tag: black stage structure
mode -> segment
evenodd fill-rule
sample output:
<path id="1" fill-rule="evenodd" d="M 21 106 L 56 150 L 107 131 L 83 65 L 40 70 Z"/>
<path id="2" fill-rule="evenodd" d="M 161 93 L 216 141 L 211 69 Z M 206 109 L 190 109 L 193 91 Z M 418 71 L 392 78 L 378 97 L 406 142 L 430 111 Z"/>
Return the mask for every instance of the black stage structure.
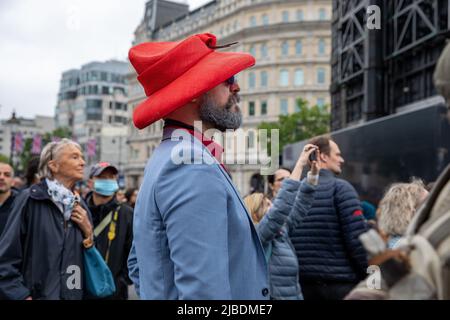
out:
<path id="1" fill-rule="evenodd" d="M 388 184 L 398 181 L 407 181 L 413 176 L 421 178 L 428 182 L 434 181 L 450 160 L 450 119 L 443 98 L 437 95 L 433 83 L 433 72 L 438 59 L 450 36 L 450 0 L 333 0 L 332 39 L 332 77 L 330 89 L 331 99 L 331 134 L 340 146 L 346 162 L 342 176 L 352 182 L 363 199 L 377 203 Z M 285 147 L 283 154 L 283 166 L 293 166 L 305 141 Z M 367 28 L 368 11 L 369 6 L 380 7 L 381 29 L 371 29 Z"/>

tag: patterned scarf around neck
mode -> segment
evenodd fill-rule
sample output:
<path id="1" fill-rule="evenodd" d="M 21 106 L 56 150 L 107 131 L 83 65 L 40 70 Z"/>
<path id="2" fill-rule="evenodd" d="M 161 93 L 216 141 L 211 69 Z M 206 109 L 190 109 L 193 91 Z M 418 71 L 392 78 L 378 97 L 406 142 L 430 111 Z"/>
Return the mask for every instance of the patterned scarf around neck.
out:
<path id="1" fill-rule="evenodd" d="M 65 221 L 69 220 L 71 216 L 73 208 L 76 203 L 80 201 L 80 197 L 72 192 L 59 182 L 57 180 L 53 180 L 45 179 L 48 187 L 48 193 L 51 198 L 57 205 L 61 207 L 64 217 Z"/>

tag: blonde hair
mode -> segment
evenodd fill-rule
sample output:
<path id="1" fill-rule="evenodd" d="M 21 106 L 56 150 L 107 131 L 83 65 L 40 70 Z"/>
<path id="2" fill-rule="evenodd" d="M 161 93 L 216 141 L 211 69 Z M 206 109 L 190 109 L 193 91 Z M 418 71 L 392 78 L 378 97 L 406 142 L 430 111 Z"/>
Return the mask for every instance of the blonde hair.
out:
<path id="1" fill-rule="evenodd" d="M 396 183 L 391 185 L 381 201 L 380 200 L 378 211 L 378 226 L 381 231 L 390 236 L 403 236 L 417 209 L 423 203 L 423 196 L 427 191 L 422 181 L 415 178 L 411 183 Z"/>
<path id="2" fill-rule="evenodd" d="M 65 147 L 69 145 L 73 145 L 81 151 L 83 150 L 80 145 L 72 140 L 64 138 L 57 142 L 50 142 L 44 147 L 40 156 L 40 160 L 39 164 L 38 171 L 39 178 L 44 178 L 53 179 L 53 175 L 48 165 L 48 163 L 52 160 L 58 159 L 60 153 Z"/>
<path id="3" fill-rule="evenodd" d="M 249 195 L 244 198 L 244 202 L 249 212 L 254 223 L 257 224 L 261 220 L 265 213 L 263 210 L 264 208 L 264 202 L 265 198 L 264 194 L 260 193 L 254 193 Z"/>

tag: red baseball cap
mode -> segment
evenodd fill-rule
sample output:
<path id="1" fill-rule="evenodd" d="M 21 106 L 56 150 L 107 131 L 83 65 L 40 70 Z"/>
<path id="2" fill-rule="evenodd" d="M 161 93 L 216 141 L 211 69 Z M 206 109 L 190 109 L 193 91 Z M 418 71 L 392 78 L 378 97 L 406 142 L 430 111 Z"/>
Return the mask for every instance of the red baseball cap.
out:
<path id="1" fill-rule="evenodd" d="M 141 129 L 166 116 L 175 110 L 185 105 L 190 101 L 208 91 L 243 70 L 254 65 L 255 61 L 254 57 L 246 53 L 220 52 L 215 51 L 216 47 L 216 36 L 208 33 L 194 35 L 180 42 L 150 42 L 139 44 L 131 48 L 129 52 L 129 59 L 138 74 L 137 78 L 145 90 L 147 99 L 136 107 L 133 113 L 133 121 L 135 126 Z"/>

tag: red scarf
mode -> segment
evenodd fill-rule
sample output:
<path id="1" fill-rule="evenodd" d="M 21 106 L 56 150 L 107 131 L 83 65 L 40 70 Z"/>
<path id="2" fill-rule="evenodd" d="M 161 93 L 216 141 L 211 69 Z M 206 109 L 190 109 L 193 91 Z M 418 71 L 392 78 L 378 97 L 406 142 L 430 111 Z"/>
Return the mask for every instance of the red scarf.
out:
<path id="1" fill-rule="evenodd" d="M 217 160 L 230 177 L 231 179 L 231 176 L 228 170 L 222 162 L 222 157 L 224 150 L 224 148 L 213 140 L 208 138 L 201 132 L 195 129 L 193 126 L 187 125 L 181 122 L 170 119 L 166 119 L 164 127 L 171 128 L 182 129 L 187 131 L 193 136 L 199 140 L 210 152 Z"/>

